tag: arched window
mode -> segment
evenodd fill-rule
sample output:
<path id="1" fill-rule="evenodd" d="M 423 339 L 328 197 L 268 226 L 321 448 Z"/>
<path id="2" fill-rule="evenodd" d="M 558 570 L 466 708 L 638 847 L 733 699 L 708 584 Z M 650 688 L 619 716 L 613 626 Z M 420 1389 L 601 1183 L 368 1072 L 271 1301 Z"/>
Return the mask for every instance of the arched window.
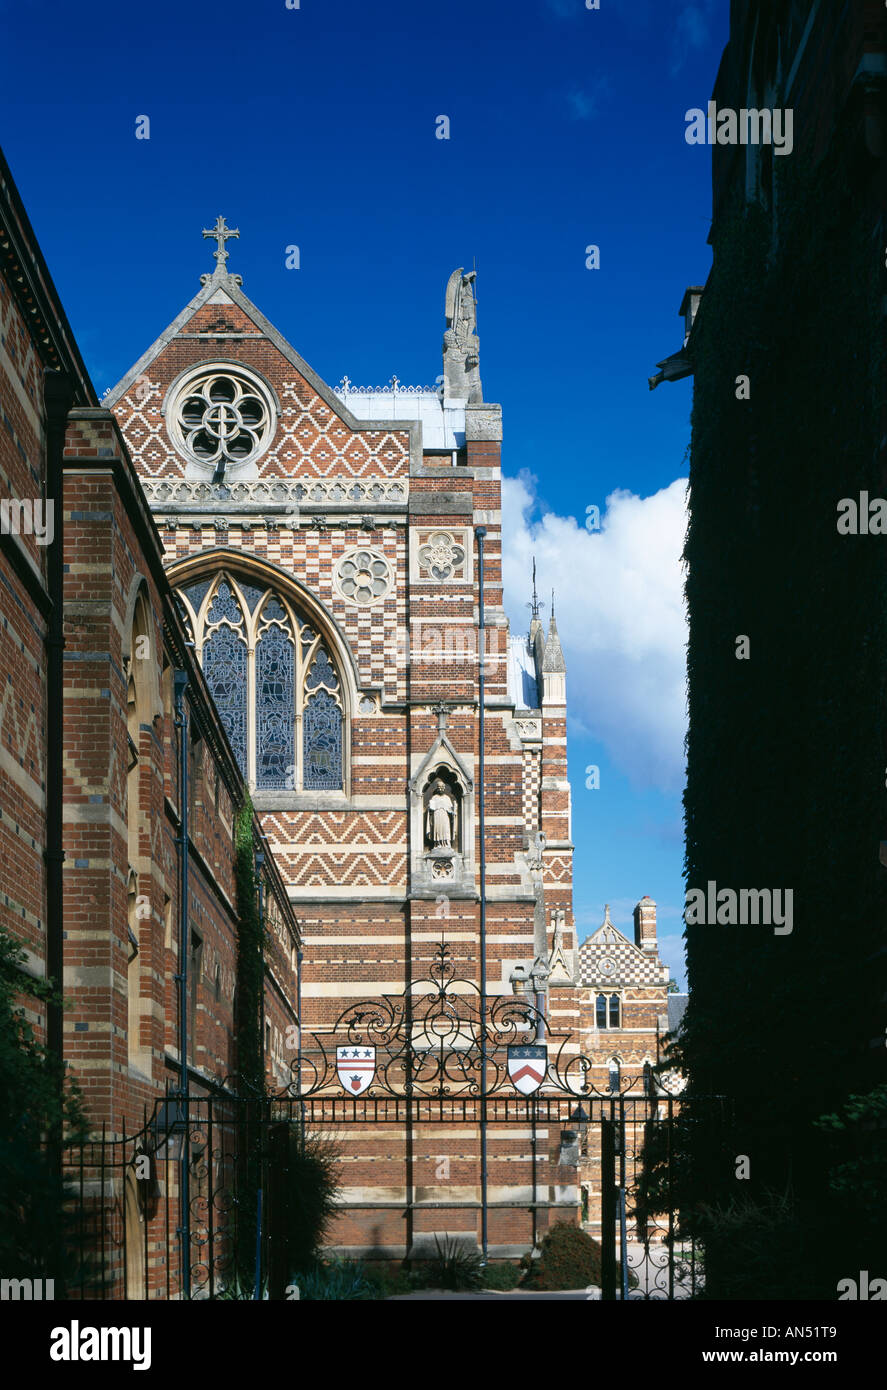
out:
<path id="1" fill-rule="evenodd" d="M 595 1008 L 595 1024 L 598 1029 L 616 1029 L 621 1027 L 620 996 L 615 993 L 609 994 L 600 993 L 596 995 Z"/>
<path id="2" fill-rule="evenodd" d="M 608 1065 L 608 1086 L 609 1092 L 615 1094 L 619 1093 L 621 1085 L 621 1066 L 618 1058 L 614 1057 L 609 1060 Z"/>
<path id="3" fill-rule="evenodd" d="M 257 790 L 343 790 L 343 740 L 344 706 L 341 681 L 323 637 L 274 589 L 224 573 L 189 584 L 180 591 L 203 670 L 241 770 Z"/>
<path id="4" fill-rule="evenodd" d="M 599 993 L 596 997 L 596 1003 L 595 1022 L 598 1029 L 607 1029 L 607 996 Z"/>

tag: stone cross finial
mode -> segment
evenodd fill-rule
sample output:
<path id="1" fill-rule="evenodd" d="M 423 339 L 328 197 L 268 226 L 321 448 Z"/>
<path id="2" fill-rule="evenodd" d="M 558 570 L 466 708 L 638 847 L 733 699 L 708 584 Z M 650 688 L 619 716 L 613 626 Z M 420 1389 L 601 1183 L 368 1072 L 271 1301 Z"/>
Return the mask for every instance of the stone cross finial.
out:
<path id="1" fill-rule="evenodd" d="M 224 216 L 218 215 L 214 229 L 203 229 L 203 237 L 217 240 L 217 250 L 212 254 L 217 261 L 217 272 L 224 272 L 229 254 L 225 248 L 225 243 L 228 238 L 239 238 L 239 229 L 228 229 Z"/>

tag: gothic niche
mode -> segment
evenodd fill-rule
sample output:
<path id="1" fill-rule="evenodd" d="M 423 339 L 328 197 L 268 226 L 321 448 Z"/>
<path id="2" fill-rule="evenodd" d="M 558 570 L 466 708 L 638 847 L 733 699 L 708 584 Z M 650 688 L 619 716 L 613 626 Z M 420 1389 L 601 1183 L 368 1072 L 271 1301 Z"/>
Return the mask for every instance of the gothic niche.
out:
<path id="1" fill-rule="evenodd" d="M 452 860 L 454 855 L 460 852 L 462 839 L 461 792 L 456 778 L 449 768 L 441 766 L 432 773 L 423 792 L 423 824 L 425 853 L 432 857 L 431 871 L 434 877 L 448 877 L 452 875 Z"/>

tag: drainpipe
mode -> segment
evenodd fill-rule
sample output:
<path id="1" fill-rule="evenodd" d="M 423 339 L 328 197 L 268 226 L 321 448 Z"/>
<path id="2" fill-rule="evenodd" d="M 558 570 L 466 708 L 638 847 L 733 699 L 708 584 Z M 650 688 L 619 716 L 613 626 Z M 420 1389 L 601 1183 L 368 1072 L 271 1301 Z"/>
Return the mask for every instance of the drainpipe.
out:
<path id="1" fill-rule="evenodd" d="M 46 420 L 46 501 L 52 509 L 53 531 L 47 557 L 47 588 L 51 605 L 46 634 L 47 728 L 46 801 L 46 975 L 60 995 L 63 985 L 63 704 L 64 595 L 63 456 L 67 415 L 75 396 L 70 380 L 60 371 L 47 371 L 44 376 L 44 405 Z M 47 1005 L 47 1049 L 58 1063 L 58 1086 L 63 1091 L 63 1013 L 60 999 Z"/>
<path id="2" fill-rule="evenodd" d="M 302 1055 L 302 969 L 303 953 L 300 947 L 297 952 L 297 1010 L 298 1032 L 297 1065 L 297 1093 L 299 1102 L 300 1132 L 300 1148 L 304 1153 L 304 1103 L 302 1099 L 301 1075 Z"/>
<path id="3" fill-rule="evenodd" d="M 263 873 L 265 860 L 264 852 L 260 849 L 255 852 L 254 862 L 257 882 L 259 931 L 258 951 L 261 959 L 261 981 L 259 1001 L 259 1015 L 261 1058 L 261 1077 L 263 1093 L 266 1084 L 265 1015 L 264 1009 L 265 1003 L 264 923 Z"/>
<path id="4" fill-rule="evenodd" d="M 179 934 L 178 973 L 175 978 L 179 989 L 179 1047 L 180 1065 L 179 1094 L 183 1102 L 184 1133 L 180 1158 L 180 1220 L 178 1234 L 180 1240 L 182 1291 L 185 1298 L 189 1300 L 191 1293 L 190 1254 L 190 1217 L 189 1124 L 188 1017 L 189 885 L 188 772 L 188 719 L 183 698 L 189 681 L 186 670 L 175 669 L 174 677 L 175 726 L 179 732 L 179 805 L 180 831 L 177 841 L 179 861 L 179 893 L 178 930 Z"/>
<path id="5" fill-rule="evenodd" d="M 478 665 L 479 733 L 479 753 L 477 787 L 478 820 L 479 828 L 480 926 L 480 989 L 482 1016 L 481 1039 L 481 1111 L 480 1128 L 482 1260 L 486 1266 L 488 1255 L 488 1203 L 486 1089 L 487 1065 L 487 1033 L 486 1012 L 487 1008 L 486 947 L 486 879 L 484 774 L 485 752 L 485 615 L 484 592 L 484 555 L 483 544 L 486 533 L 485 527 L 477 527 L 475 531 L 478 547 L 479 658 Z"/>
<path id="6" fill-rule="evenodd" d="M 62 1000 L 64 953 L 63 886 L 63 783 L 64 537 L 63 516 L 64 500 L 63 456 L 67 415 L 75 398 L 71 382 L 61 371 L 45 371 L 43 391 L 46 438 L 46 506 L 52 509 L 52 538 L 46 559 L 46 584 L 50 604 L 45 641 L 46 659 L 46 781 L 45 848 L 46 915 L 45 966 L 47 979 L 54 987 L 56 998 L 47 1002 L 46 1025 L 46 1049 L 55 1063 L 55 1083 L 60 1112 L 64 1094 L 64 1045 Z M 63 1130 L 62 1121 L 47 1137 L 47 1156 L 51 1177 L 61 1186 Z M 63 1266 L 58 1249 L 53 1254 L 59 1273 Z M 66 1296 L 61 1284 L 59 1297 Z"/>

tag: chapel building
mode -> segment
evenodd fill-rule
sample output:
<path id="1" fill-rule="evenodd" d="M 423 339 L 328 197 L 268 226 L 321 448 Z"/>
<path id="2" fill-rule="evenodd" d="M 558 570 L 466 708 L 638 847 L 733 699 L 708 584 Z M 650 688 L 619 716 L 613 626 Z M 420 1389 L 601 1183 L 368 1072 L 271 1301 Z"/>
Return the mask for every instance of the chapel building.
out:
<path id="1" fill-rule="evenodd" d="M 443 938 L 456 976 L 480 985 L 480 912 L 485 913 L 487 993 L 510 997 L 533 972 L 547 989 L 550 1027 L 576 1034 L 580 1016 L 572 903 L 572 846 L 567 772 L 565 664 L 554 617 L 545 633 L 536 607 L 528 636 L 511 636 L 501 599 L 501 408 L 482 399 L 473 276 L 456 270 L 447 284 L 442 387 L 430 388 L 328 386 L 248 298 L 227 266 L 230 229 L 218 218 L 215 272 L 108 396 L 165 544 L 167 569 L 206 678 L 303 931 L 301 1077 L 310 1082 L 312 1050 L 355 1000 L 402 995 L 428 977 Z M 335 1228 L 335 1242 L 350 1253 L 407 1253 L 436 1231 L 478 1232 L 480 1154 L 477 1126 L 342 1127 L 337 1136 L 347 1152 L 342 1215 Z M 487 1167 L 490 1255 L 522 1253 L 551 1215 L 578 1215 L 576 1172 L 556 1186 L 545 1165 L 559 1162 L 561 1135 L 545 1132 L 535 1165 L 524 1124 L 496 1128 Z M 485 901 L 481 901 L 480 791 L 485 821 Z M 483 777 L 480 756 L 479 651 L 484 682 Z M 287 1043 L 271 1023 L 270 1051 L 281 1055 Z"/>

